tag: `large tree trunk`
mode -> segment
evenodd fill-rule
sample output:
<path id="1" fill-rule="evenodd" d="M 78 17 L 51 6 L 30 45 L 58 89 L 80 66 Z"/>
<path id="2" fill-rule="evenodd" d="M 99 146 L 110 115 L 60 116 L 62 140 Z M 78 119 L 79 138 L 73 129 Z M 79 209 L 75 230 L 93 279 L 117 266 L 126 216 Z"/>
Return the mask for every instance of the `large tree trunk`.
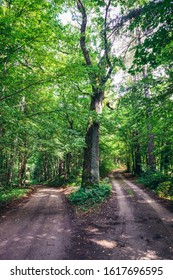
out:
<path id="1" fill-rule="evenodd" d="M 99 182 L 99 123 L 93 122 L 88 128 L 85 138 L 86 146 L 84 149 L 84 158 L 83 167 L 82 182 L 82 186 L 84 187 L 88 185 L 92 185 L 96 184 L 96 186 Z"/>
<path id="2" fill-rule="evenodd" d="M 154 134 L 152 132 L 152 128 L 150 123 L 147 127 L 148 131 L 148 135 L 147 150 L 147 156 L 148 154 L 147 161 L 148 169 L 153 172 L 157 171 L 156 170 L 156 160 L 154 152 L 155 150 L 154 138 Z"/>
<path id="3" fill-rule="evenodd" d="M 100 125 L 98 120 L 92 120 L 88 125 L 88 126 L 85 138 L 86 147 L 84 149 L 83 174 L 82 172 L 82 186 L 84 187 L 88 185 L 98 185 L 99 183 L 99 135 L 99 131 Z M 90 110 L 95 111 L 97 115 L 98 114 L 101 114 L 102 110 L 102 101 L 104 96 L 104 92 L 99 90 L 96 90 L 91 99 Z"/>
<path id="4" fill-rule="evenodd" d="M 47 161 L 47 156 L 45 153 L 43 156 L 43 169 L 44 177 L 44 181 L 47 181 L 48 179 L 48 168 L 47 163 L 48 159 Z"/>
<path id="5" fill-rule="evenodd" d="M 22 153 L 19 157 L 18 170 L 18 187 L 21 187 L 23 184 L 25 187 L 26 183 L 26 170 L 27 160 L 27 156 L 25 152 L 23 155 Z"/>
<path id="6" fill-rule="evenodd" d="M 88 77 L 92 86 L 92 92 L 90 108 L 91 111 L 95 111 L 96 117 L 89 121 L 85 138 L 86 144 L 84 151 L 83 171 L 82 178 L 82 186 L 92 185 L 99 184 L 99 127 L 100 125 L 97 116 L 99 114 L 102 112 L 102 101 L 104 97 L 104 89 L 106 83 L 110 77 L 113 70 L 113 66 L 111 62 L 109 57 L 110 51 L 110 46 L 108 42 L 107 29 L 107 22 L 111 1 L 108 1 L 105 8 L 105 17 L 104 21 L 102 38 L 104 46 L 104 54 L 100 59 L 97 66 L 100 71 L 98 73 L 97 71 L 92 73 L 89 71 Z M 81 28 L 80 30 L 81 34 L 80 41 L 80 45 L 86 65 L 86 67 L 92 67 L 92 62 L 89 51 L 87 47 L 86 40 L 87 16 L 86 10 L 82 0 L 77 0 L 77 7 L 81 15 Z"/>
<path id="7" fill-rule="evenodd" d="M 13 176 L 13 172 L 14 162 L 14 158 L 13 151 L 11 151 L 11 153 L 8 165 L 7 180 L 7 185 L 11 185 Z"/>
<path id="8" fill-rule="evenodd" d="M 67 181 L 70 177 L 71 169 L 71 161 L 72 157 L 71 153 L 67 153 L 66 156 L 66 160 L 65 158 L 66 163 L 65 178 Z"/>

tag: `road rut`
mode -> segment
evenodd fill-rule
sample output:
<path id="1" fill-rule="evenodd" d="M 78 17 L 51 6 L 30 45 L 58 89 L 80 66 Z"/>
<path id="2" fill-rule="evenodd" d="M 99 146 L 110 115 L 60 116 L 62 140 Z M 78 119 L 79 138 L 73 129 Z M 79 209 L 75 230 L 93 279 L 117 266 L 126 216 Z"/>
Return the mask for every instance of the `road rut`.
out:
<path id="1" fill-rule="evenodd" d="M 27 203 L 22 203 L 13 209 L 2 215 L 0 222 L 0 259 L 66 259 L 66 247 L 69 245 L 71 228 L 69 215 L 65 200 L 61 189 L 45 188 L 38 188 L 37 192 L 33 194 Z"/>
<path id="2" fill-rule="evenodd" d="M 111 178 L 113 187 L 112 197 L 98 209 L 86 214 L 78 214 L 68 205 L 64 195 L 64 190 L 60 189 L 45 187 L 40 188 L 29 198 L 27 202 L 22 202 L 14 208 L 4 213 L 0 218 L 0 259 L 53 259 L 62 260 L 69 259 L 74 260 L 101 259 L 105 260 L 130 259 L 173 259 L 173 214 L 165 208 L 147 193 L 130 181 L 125 178 L 119 173 L 114 173 Z"/>

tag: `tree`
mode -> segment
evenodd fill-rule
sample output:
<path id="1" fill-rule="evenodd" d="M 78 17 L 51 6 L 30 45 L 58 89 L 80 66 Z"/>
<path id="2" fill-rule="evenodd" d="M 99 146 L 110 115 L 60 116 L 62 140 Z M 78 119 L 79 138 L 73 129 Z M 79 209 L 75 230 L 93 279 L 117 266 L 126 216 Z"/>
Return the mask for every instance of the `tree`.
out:
<path id="1" fill-rule="evenodd" d="M 89 120 L 86 134 L 85 138 L 86 146 L 84 149 L 84 158 L 82 180 L 82 186 L 93 185 L 99 183 L 99 131 L 100 127 L 99 116 L 102 112 L 102 103 L 105 96 L 105 90 L 107 81 L 111 78 L 111 75 L 115 66 L 115 60 L 113 60 L 113 55 L 111 52 L 111 40 L 107 30 L 109 24 L 109 20 L 111 4 L 111 0 L 107 1 L 107 3 L 103 1 L 96 1 L 96 6 L 93 5 L 95 15 L 96 29 L 94 30 L 99 30 L 99 34 L 93 34 L 97 31 L 92 31 L 92 33 L 87 32 L 87 19 L 89 12 L 89 8 L 87 12 L 86 7 L 81 0 L 76 3 L 81 16 L 81 26 L 80 45 L 88 72 L 88 76 L 91 87 L 91 93 L 90 110 L 93 111 L 93 117 Z M 87 47 L 88 35 L 90 36 L 90 41 L 92 41 L 92 36 L 100 36 L 97 42 L 98 46 L 94 45 L 94 49 Z M 104 17 L 102 10 L 104 7 Z M 91 13 L 91 7 L 90 10 Z"/>
<path id="2" fill-rule="evenodd" d="M 129 110 L 129 105 L 126 104 L 128 112 L 138 112 L 138 108 L 135 109 L 138 103 L 138 99 L 145 107 L 145 121 L 143 124 L 147 130 L 143 128 L 142 129 L 132 133 L 130 137 L 141 142 L 142 136 L 146 135 L 145 142 L 140 146 L 141 155 L 145 150 L 147 155 L 146 162 L 148 170 L 153 171 L 159 168 L 160 149 L 158 148 L 158 134 L 159 129 L 156 124 L 158 120 L 158 117 L 156 113 L 159 99 L 161 99 L 164 107 L 167 102 L 171 102 L 172 88 L 172 81 L 171 83 L 172 71 L 170 65 L 172 64 L 172 60 L 170 54 L 172 51 L 172 12 L 171 1 L 163 0 L 165 1 L 127 1 L 126 6 L 124 1 L 120 1 L 122 5 L 122 9 L 123 15 L 114 20 L 112 32 L 116 32 L 122 29 L 125 35 L 127 28 L 130 32 L 131 40 L 129 40 L 129 45 L 130 49 L 127 49 L 126 53 L 131 52 L 132 60 L 129 73 L 133 75 L 134 79 L 133 83 L 125 89 L 123 95 L 127 95 L 128 102 L 134 106 L 133 111 Z M 159 146 L 163 146 L 164 153 L 171 155 L 171 145 L 164 142 L 159 144 Z M 136 91 L 136 104 L 133 104 L 129 98 L 134 90 Z M 166 162 L 166 166 L 170 162 L 170 158 L 165 159 L 161 156 L 162 160 Z M 135 153 L 132 151 L 132 161 L 135 162 Z M 167 122 L 169 118 L 164 115 L 163 119 Z M 133 122 L 137 125 L 137 119 L 133 118 Z M 142 167 L 146 170 L 145 164 L 143 160 Z M 134 138 L 133 133 L 139 135 Z M 143 94 L 143 100 L 141 100 L 141 94 Z M 126 29 L 123 29 L 125 25 Z"/>
<path id="3" fill-rule="evenodd" d="M 173 163 L 172 121 L 172 67 L 172 23 L 171 2 L 167 0 L 159 1 L 138 0 L 134 1 L 112 0 L 102 1 L 98 0 L 76 1 L 50 1 L 46 0 L 38 1 L 30 0 L 24 3 L 18 0 L 12 1 L 2 0 L 0 8 L 1 37 L 0 46 L 0 82 L 0 104 L 1 108 L 0 123 L 0 178 L 3 185 L 25 184 L 29 176 L 42 181 L 60 182 L 80 173 L 82 166 L 82 158 L 84 154 L 83 165 L 82 186 L 94 185 L 99 183 L 99 165 L 102 174 L 109 169 L 114 168 L 114 164 L 126 162 L 129 170 L 138 174 L 152 166 L 147 150 L 149 146 L 149 138 L 154 136 L 154 141 L 150 155 L 155 157 L 153 166 L 167 173 L 171 170 Z M 73 23 L 61 23 L 61 15 L 66 11 L 72 13 Z M 116 71 L 123 68 L 123 84 L 116 84 Z M 136 35 L 136 30 L 140 31 L 140 42 Z M 120 49 L 125 50 L 117 58 Z M 116 4 L 120 6 L 118 16 Z M 127 64 L 124 69 L 123 60 Z"/>
<path id="4" fill-rule="evenodd" d="M 53 48 L 59 36 L 60 25 L 56 19 L 57 8 L 53 7 L 53 3 L 45 0 L 41 1 L 35 1 L 31 0 L 24 3 L 21 1 L 7 1 L 3 0 L 1 4 L 0 9 L 1 35 L 0 47 L 1 51 L 0 56 L 0 79 L 1 83 L 0 90 L 0 104 L 1 108 L 0 121 L 1 126 L 0 141 L 0 151 L 1 181 L 5 184 L 17 183 L 19 186 L 25 182 L 25 178 L 27 161 L 30 156 L 32 149 L 33 139 L 32 134 L 34 125 L 31 127 L 32 118 L 28 116 L 34 112 L 40 110 L 41 100 L 44 104 L 46 97 L 45 95 L 43 99 L 43 86 L 45 91 L 53 82 L 58 80 L 56 71 L 60 64 L 62 69 L 63 63 L 58 51 L 59 45 L 56 44 L 56 48 Z M 56 58 L 55 57 L 55 49 L 56 49 Z M 48 94 L 47 99 L 50 100 Z"/>

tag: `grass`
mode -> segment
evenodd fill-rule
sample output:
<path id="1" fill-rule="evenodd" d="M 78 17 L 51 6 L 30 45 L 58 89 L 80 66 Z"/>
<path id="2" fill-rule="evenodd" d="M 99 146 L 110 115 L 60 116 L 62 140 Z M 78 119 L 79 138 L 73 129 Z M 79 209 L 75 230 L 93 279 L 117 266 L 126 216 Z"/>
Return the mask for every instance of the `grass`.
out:
<path id="1" fill-rule="evenodd" d="M 22 188 L 9 188 L 11 189 L 7 188 L 8 189 L 4 188 L 1 188 L 0 191 L 0 205 L 3 205 L 8 203 L 12 201 L 20 198 L 24 196 L 30 192 L 31 192 L 31 189 L 25 188 L 26 189 Z"/>
<path id="2" fill-rule="evenodd" d="M 134 192 L 132 189 L 127 189 L 125 190 L 129 196 L 134 196 L 135 193 Z"/>
<path id="3" fill-rule="evenodd" d="M 74 205 L 79 209 L 83 211 L 87 211 L 92 208 L 100 204 L 106 200 L 111 194 L 112 187 L 110 185 L 102 183 L 101 185 L 87 188 L 80 188 L 77 190 L 68 195 L 67 198 L 70 203 L 70 204 Z"/>

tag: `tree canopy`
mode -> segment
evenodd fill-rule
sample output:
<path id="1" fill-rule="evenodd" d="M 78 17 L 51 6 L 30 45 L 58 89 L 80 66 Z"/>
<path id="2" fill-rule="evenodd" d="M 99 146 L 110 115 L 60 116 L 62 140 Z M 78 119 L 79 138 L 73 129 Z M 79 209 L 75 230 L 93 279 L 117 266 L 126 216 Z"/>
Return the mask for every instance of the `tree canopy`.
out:
<path id="1" fill-rule="evenodd" d="M 172 174 L 173 160 L 173 152 L 172 69 L 173 39 L 172 29 L 172 4 L 170 0 L 157 1 L 139 0 L 134 1 L 112 0 L 91 0 L 66 1 L 30 0 L 26 1 L 12 0 L 1 0 L 0 5 L 0 160 L 0 181 L 2 186 L 24 185 L 33 180 L 54 182 L 58 184 L 81 175 L 82 187 L 98 185 L 100 178 L 119 165 L 126 165 L 127 169 L 136 174 L 149 171 L 167 174 Z"/>

